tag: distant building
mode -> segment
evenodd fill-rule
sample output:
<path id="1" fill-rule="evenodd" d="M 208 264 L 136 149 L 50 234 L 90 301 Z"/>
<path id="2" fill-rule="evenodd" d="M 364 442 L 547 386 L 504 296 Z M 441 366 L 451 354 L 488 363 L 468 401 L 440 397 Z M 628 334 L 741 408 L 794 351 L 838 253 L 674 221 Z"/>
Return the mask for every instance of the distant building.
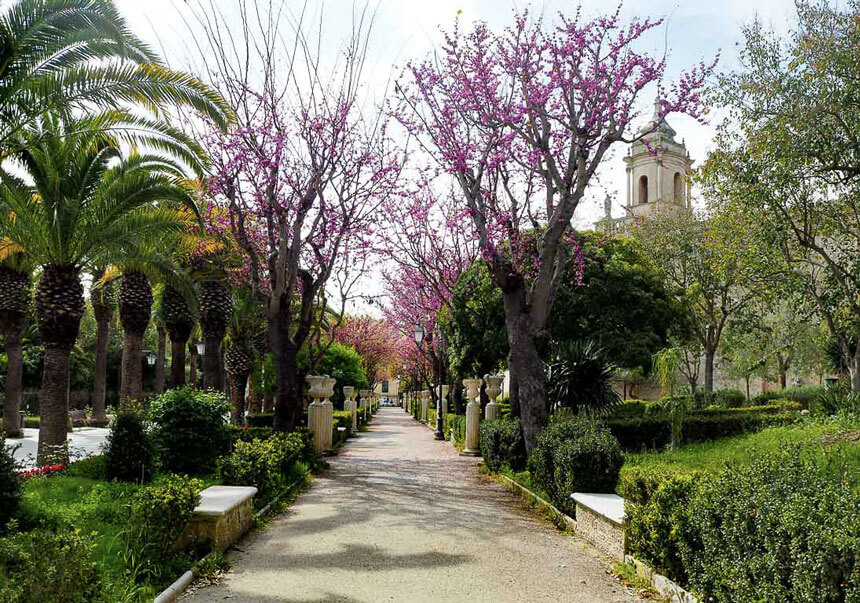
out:
<path id="1" fill-rule="evenodd" d="M 383 397 L 387 397 L 391 399 L 396 399 L 399 395 L 399 379 L 387 380 L 387 379 L 378 383 L 374 389 L 374 393 L 381 395 Z"/>
<path id="2" fill-rule="evenodd" d="M 655 102 L 655 112 L 652 120 L 642 128 L 641 132 L 652 130 L 630 146 L 628 153 L 624 160 L 626 164 L 627 199 L 625 208 L 629 218 L 647 217 L 665 211 L 691 210 L 691 172 L 693 162 L 682 139 L 680 143 L 675 140 L 676 132 L 664 119 L 656 126 L 658 106 Z"/>

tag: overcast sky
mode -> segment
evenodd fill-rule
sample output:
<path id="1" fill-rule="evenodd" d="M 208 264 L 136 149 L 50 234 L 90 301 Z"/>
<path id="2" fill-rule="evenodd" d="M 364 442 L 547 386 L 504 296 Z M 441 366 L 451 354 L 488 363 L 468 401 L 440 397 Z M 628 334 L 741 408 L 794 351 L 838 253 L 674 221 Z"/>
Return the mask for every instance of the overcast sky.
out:
<path id="1" fill-rule="evenodd" d="M 731 69 L 737 65 L 737 45 L 741 38 L 741 26 L 757 16 L 778 31 L 787 31 L 794 16 L 793 0 L 627 0 L 622 7 L 622 16 L 663 17 L 666 21 L 662 29 L 651 32 L 641 48 L 660 56 L 668 47 L 667 79 L 701 60 L 710 61 L 720 52 L 719 70 Z M 587 15 L 615 9 L 616 3 L 597 0 L 548 0 L 532 2 L 503 0 L 381 0 L 372 5 L 377 10 L 369 57 L 368 86 L 381 91 L 407 60 L 423 57 L 439 43 L 439 26 L 450 28 L 460 10 L 463 20 L 484 20 L 496 28 L 508 25 L 513 8 L 525 8 L 552 17 L 559 12 L 573 13 L 580 4 Z M 115 0 L 135 32 L 158 48 L 172 67 L 193 70 L 199 60 L 193 43 L 194 31 L 189 31 L 189 7 L 185 0 Z M 602 170 L 600 183 L 577 211 L 574 225 L 581 227 L 589 225 L 602 216 L 604 196 L 608 193 L 614 197 L 614 216 L 625 215 L 621 207 L 626 201 L 625 173 L 622 158 L 627 149 L 617 148 Z M 327 52 L 335 52 L 350 26 L 353 7 L 364 3 L 351 0 L 309 0 L 309 8 L 315 18 L 323 11 L 324 47 Z M 697 166 L 710 148 L 714 125 L 704 125 L 684 116 L 670 115 L 668 121 L 685 142 Z M 211 0 L 228 15 L 239 0 Z M 303 0 L 286 3 L 294 11 L 301 11 Z M 651 96 L 642 100 L 649 106 L 654 102 Z M 715 124 L 717 115 L 710 120 Z"/>

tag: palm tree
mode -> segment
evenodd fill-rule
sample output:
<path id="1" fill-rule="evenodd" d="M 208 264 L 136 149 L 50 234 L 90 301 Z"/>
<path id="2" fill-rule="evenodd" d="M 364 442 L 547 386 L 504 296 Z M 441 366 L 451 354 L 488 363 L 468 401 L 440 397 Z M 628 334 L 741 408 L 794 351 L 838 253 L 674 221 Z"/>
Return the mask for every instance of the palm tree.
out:
<path id="1" fill-rule="evenodd" d="M 93 280 L 95 284 L 90 290 L 90 301 L 96 322 L 96 334 L 93 393 L 93 405 L 92 418 L 94 422 L 103 423 L 107 421 L 105 398 L 106 394 L 107 363 L 110 328 L 116 305 L 116 294 L 114 284 L 112 280 L 103 281 L 104 268 L 99 268 L 93 271 Z"/>
<path id="2" fill-rule="evenodd" d="M 230 396 L 232 405 L 231 418 L 233 423 L 240 424 L 244 423 L 245 405 L 245 395 L 248 379 L 254 367 L 255 355 L 254 336 L 258 332 L 263 321 L 263 317 L 260 304 L 255 300 L 251 291 L 244 288 L 234 292 L 232 299 L 232 314 L 227 334 L 227 344 L 225 356 L 225 361 L 230 383 Z"/>
<path id="3" fill-rule="evenodd" d="M 32 125 L 46 112 L 62 112 L 66 114 L 90 110 L 94 106 L 104 109 L 133 105 L 157 111 L 166 106 L 186 105 L 204 114 L 221 127 L 225 127 L 231 113 L 224 100 L 214 91 L 193 77 L 165 68 L 147 45 L 131 33 L 112 0 L 16 0 L 6 6 L 0 14 L 0 160 L 4 157 L 22 130 Z M 174 147 L 194 162 L 203 155 L 195 143 L 162 122 L 149 121 L 149 136 L 157 145 Z"/>
<path id="4" fill-rule="evenodd" d="M 221 345 L 231 318 L 232 306 L 232 301 L 229 289 L 225 286 L 221 280 L 205 280 L 200 287 L 200 324 L 204 346 L 203 363 L 203 383 L 204 389 L 212 389 L 220 391 L 224 390 L 224 383 L 221 362 Z"/>
<path id="5" fill-rule="evenodd" d="M 7 368 L 3 424 L 6 437 L 15 438 L 23 436 L 19 421 L 23 369 L 22 336 L 31 297 L 29 272 L 25 256 L 17 251 L 0 263 L 0 332 L 5 336 L 5 349 L 7 356 Z"/>
<path id="6" fill-rule="evenodd" d="M 179 387 L 185 384 L 186 380 L 185 371 L 186 345 L 196 322 L 194 310 L 196 306 L 196 301 L 192 296 L 191 300 L 194 304 L 190 304 L 188 299 L 177 289 L 168 284 L 164 287 L 161 298 L 159 311 L 171 342 L 171 387 Z"/>
<path id="7" fill-rule="evenodd" d="M 42 464 L 67 457 L 66 422 L 68 403 L 69 355 L 77 337 L 84 306 L 80 271 L 86 267 L 109 265 L 143 247 L 153 238 L 188 223 L 177 208 L 154 203 L 170 196 L 172 188 L 153 186 L 140 191 L 135 187 L 152 176 L 134 167 L 153 160 L 143 156 L 122 157 L 120 140 L 108 133 L 111 126 L 127 116 L 122 112 L 112 112 L 70 121 L 53 115 L 44 116 L 19 133 L 13 157 L 28 173 L 34 184 L 29 189 L 11 183 L 5 177 L 0 189 L 0 197 L 7 211 L 0 212 L 0 257 L 8 248 L 22 249 L 32 262 L 42 267 L 42 274 L 35 291 L 37 321 L 45 350 L 42 387 L 39 400 L 41 419 L 37 462 Z"/>

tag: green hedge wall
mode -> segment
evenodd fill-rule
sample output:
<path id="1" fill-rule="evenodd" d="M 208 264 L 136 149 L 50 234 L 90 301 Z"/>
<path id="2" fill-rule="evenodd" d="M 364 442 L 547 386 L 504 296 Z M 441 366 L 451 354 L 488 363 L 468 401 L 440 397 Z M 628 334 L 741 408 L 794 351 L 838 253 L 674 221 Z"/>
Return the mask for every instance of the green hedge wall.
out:
<path id="1" fill-rule="evenodd" d="M 797 419 L 797 411 L 801 407 L 796 403 L 784 402 L 755 407 L 695 411 L 686 418 L 683 429 L 683 441 L 689 443 L 709 440 L 757 431 L 769 427 L 788 424 Z M 606 420 L 606 424 L 624 450 L 635 451 L 646 449 L 658 449 L 667 446 L 671 440 L 671 425 L 669 419 L 661 414 L 646 415 L 642 416 L 626 417 L 611 417 Z"/>

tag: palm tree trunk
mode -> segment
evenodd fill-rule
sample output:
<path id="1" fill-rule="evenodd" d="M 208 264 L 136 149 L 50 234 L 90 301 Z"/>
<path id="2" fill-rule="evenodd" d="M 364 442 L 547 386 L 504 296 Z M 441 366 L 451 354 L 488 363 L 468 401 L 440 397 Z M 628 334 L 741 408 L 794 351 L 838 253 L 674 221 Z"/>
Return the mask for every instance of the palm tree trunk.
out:
<path id="1" fill-rule="evenodd" d="M 22 346 L 21 342 L 23 329 L 23 322 L 7 330 L 5 347 L 7 356 L 7 370 L 4 411 L 4 431 L 7 438 L 19 438 L 24 436 L 20 423 L 20 408 L 23 366 Z"/>
<path id="2" fill-rule="evenodd" d="M 177 388 L 186 384 L 185 363 L 185 350 L 186 342 L 182 341 L 175 341 L 171 340 L 171 379 L 172 387 Z"/>
<path id="3" fill-rule="evenodd" d="M 70 349 L 50 346 L 45 348 L 42 387 L 39 394 L 40 426 L 37 459 L 37 465 L 42 466 L 55 463 L 68 463 L 67 431 L 68 421 Z"/>
<path id="4" fill-rule="evenodd" d="M 190 360 L 189 377 L 190 383 L 193 388 L 197 388 L 197 372 L 198 356 L 196 348 L 196 345 L 192 345 L 190 349 Z"/>
<path id="5" fill-rule="evenodd" d="M 220 349 L 223 336 L 219 337 L 212 334 L 204 334 L 204 341 L 203 368 L 203 385 L 204 389 L 211 389 L 217 391 L 223 391 L 224 384 L 221 363 L 221 354 Z"/>
<path id="6" fill-rule="evenodd" d="M 233 424 L 240 425 L 244 423 L 245 409 L 245 395 L 248 378 L 248 374 L 230 374 L 230 397 L 232 405 L 231 414 L 231 421 Z"/>
<path id="7" fill-rule="evenodd" d="M 124 337 L 121 372 L 120 404 L 125 405 L 135 401 L 140 402 L 143 396 L 142 385 L 142 334 L 127 331 Z"/>
<path id="8" fill-rule="evenodd" d="M 166 345 L 166 330 L 162 327 L 158 326 L 157 329 L 157 348 L 156 369 L 155 382 L 154 386 L 156 394 L 160 394 L 164 392 L 165 384 L 165 367 Z"/>
<path id="9" fill-rule="evenodd" d="M 110 323 L 110 319 L 97 320 L 93 396 L 93 413 L 92 417 L 95 422 L 107 422 L 105 399 L 106 399 L 107 358 L 108 354 Z"/>

